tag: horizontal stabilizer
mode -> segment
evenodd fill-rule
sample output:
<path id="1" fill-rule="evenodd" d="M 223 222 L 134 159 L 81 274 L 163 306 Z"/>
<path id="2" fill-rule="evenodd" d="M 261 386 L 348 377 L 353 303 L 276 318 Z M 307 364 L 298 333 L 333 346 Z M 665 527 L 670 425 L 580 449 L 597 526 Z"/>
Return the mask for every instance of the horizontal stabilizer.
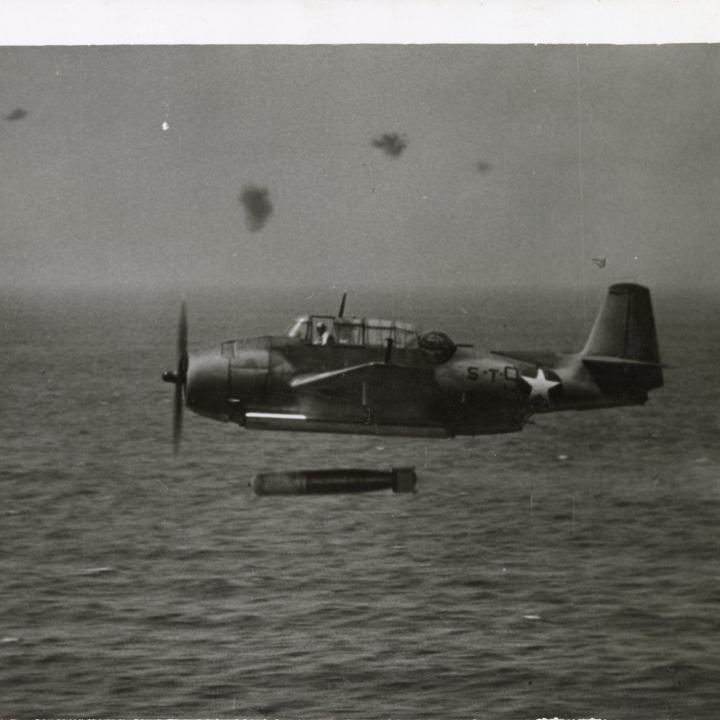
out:
<path id="1" fill-rule="evenodd" d="M 644 394 L 651 390 L 662 387 L 664 380 L 662 370 L 664 366 L 660 363 L 614 357 L 598 356 L 582 357 L 582 361 L 603 393 L 614 395 L 629 395 Z"/>
<path id="2" fill-rule="evenodd" d="M 656 362 L 652 362 L 612 356 L 583 356 L 582 361 L 587 364 L 604 364 L 621 365 L 654 368 L 668 368 L 667 364 Z"/>

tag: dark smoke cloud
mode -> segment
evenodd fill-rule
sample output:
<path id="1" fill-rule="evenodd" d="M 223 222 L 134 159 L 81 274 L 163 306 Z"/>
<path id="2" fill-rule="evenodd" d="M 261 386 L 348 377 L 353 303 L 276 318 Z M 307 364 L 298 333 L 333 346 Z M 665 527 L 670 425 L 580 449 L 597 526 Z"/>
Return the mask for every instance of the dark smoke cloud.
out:
<path id="1" fill-rule="evenodd" d="M 481 160 L 476 163 L 476 167 L 479 172 L 483 174 L 490 172 L 492 166 L 490 162 L 483 160 Z"/>
<path id="2" fill-rule="evenodd" d="M 3 118 L 9 121 L 14 121 L 22 119 L 26 117 L 30 113 L 22 108 L 18 107 L 10 113 Z"/>
<path id="3" fill-rule="evenodd" d="M 245 186 L 243 189 L 239 199 L 245 210 L 247 227 L 252 232 L 258 231 L 263 227 L 273 211 L 273 207 L 268 197 L 269 191 L 266 189 L 253 186 Z"/>
<path id="4" fill-rule="evenodd" d="M 399 157 L 407 146 L 407 142 L 404 137 L 396 133 L 386 133 L 372 141 L 372 145 L 377 148 L 381 149 L 388 155 L 392 157 Z"/>

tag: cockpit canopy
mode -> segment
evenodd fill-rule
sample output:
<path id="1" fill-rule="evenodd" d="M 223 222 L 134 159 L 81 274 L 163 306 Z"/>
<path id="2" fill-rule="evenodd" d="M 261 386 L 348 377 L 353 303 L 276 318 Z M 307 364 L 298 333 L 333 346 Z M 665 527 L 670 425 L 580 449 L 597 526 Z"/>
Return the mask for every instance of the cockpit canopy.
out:
<path id="1" fill-rule="evenodd" d="M 288 331 L 288 337 L 304 340 L 307 344 L 320 345 L 335 344 L 345 346 L 372 347 L 386 347 L 388 339 L 392 339 L 394 348 L 418 348 L 418 333 L 412 324 L 403 322 L 365 318 L 352 318 L 312 315 L 298 317 Z"/>

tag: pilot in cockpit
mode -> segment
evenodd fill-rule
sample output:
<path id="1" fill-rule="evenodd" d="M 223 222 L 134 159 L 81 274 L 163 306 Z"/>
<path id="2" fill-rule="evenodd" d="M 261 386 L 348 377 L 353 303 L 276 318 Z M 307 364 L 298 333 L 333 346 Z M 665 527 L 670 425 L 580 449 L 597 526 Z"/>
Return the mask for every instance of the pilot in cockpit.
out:
<path id="1" fill-rule="evenodd" d="M 319 322 L 316 326 L 316 332 L 317 330 L 316 339 L 316 343 L 322 345 L 327 345 L 334 344 L 335 340 L 333 336 L 330 332 L 325 323 Z"/>

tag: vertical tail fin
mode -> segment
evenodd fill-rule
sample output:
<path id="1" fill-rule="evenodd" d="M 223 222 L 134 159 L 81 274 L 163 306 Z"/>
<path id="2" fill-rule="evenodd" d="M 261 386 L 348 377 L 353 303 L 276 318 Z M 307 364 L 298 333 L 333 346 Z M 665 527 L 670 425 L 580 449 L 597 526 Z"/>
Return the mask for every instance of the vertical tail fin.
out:
<path id="1" fill-rule="evenodd" d="M 608 295 L 596 319 L 582 355 L 595 356 L 606 356 L 659 364 L 660 360 L 654 318 L 649 290 L 643 286 L 627 283 L 612 285 L 608 290 Z"/>
<path id="2" fill-rule="evenodd" d="M 645 287 L 630 283 L 619 283 L 610 287 L 605 301 L 596 319 L 587 342 L 581 354 L 584 363 L 604 392 L 613 393 L 644 392 L 663 385 L 663 379 L 654 318 L 649 289 Z"/>

